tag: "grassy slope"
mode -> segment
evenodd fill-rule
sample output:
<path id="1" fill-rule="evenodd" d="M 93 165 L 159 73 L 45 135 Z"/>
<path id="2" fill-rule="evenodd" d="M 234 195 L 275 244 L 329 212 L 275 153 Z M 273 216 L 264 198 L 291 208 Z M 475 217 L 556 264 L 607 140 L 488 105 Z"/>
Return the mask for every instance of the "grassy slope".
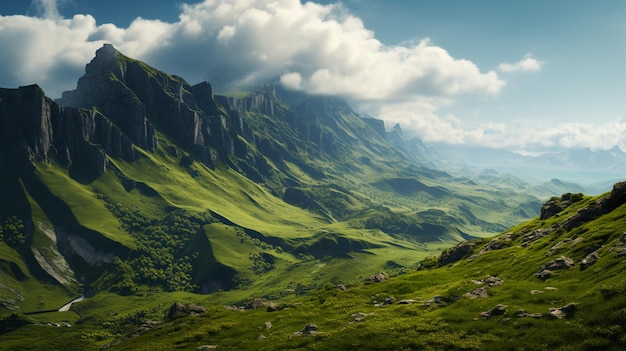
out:
<path id="1" fill-rule="evenodd" d="M 227 292 L 204 296 L 190 294 L 146 292 L 144 296 L 125 298 L 110 294 L 103 294 L 74 306 L 81 313 L 84 322 L 71 328 L 46 328 L 49 337 L 44 343 L 55 345 L 61 340 L 88 349 L 102 345 L 117 333 L 123 334 L 132 328 L 129 316 L 141 314 L 141 320 L 156 318 L 161 319 L 172 301 L 201 303 L 208 306 L 208 313 L 200 317 L 182 318 L 117 345 L 111 350 L 193 350 L 201 344 L 218 345 L 219 349 L 291 350 L 296 349 L 367 349 L 390 350 L 408 349 L 433 350 L 530 350 L 543 349 L 566 350 L 619 350 L 626 341 L 626 298 L 622 295 L 626 288 L 623 257 L 617 257 L 611 249 L 623 246 L 620 237 L 626 222 L 626 205 L 570 231 L 559 230 L 526 246 L 521 245 L 525 235 L 539 228 L 548 228 L 573 215 L 596 199 L 588 198 L 571 206 L 557 217 L 542 221 L 536 219 L 514 228 L 507 232 L 519 236 L 503 249 L 491 251 L 443 267 L 412 272 L 394 277 L 384 283 L 354 284 L 343 292 L 331 286 L 304 297 L 291 297 L 284 302 L 285 309 L 273 312 L 263 310 L 239 311 L 226 310 L 220 306 L 236 299 Z M 579 266 L 558 272 L 545 282 L 533 276 L 544 263 L 562 255 L 572 258 L 577 263 L 601 243 L 597 264 L 583 270 Z M 24 326 L 17 331 L 0 336 L 1 343 L 7 347 L 30 345 L 37 349 L 37 341 L 25 342 L 25 338 L 41 330 L 40 326 Z M 516 311 L 523 309 L 529 312 L 541 314 L 573 302 L 578 308 L 572 315 L 562 319 L 516 317 Z M 478 287 L 474 282 L 489 276 L 496 276 L 503 280 L 502 286 L 486 287 L 489 297 L 480 299 L 471 299 L 464 294 Z M 507 304 L 507 314 L 486 319 L 478 318 L 481 312 L 489 310 L 498 304 Z M 313 336 L 292 336 L 309 323 L 315 323 L 321 333 Z M 551 250 L 559 241 L 582 238 L 578 244 Z M 380 301 L 392 295 L 397 303 L 380 307 L 374 306 L 372 299 Z M 439 294 L 446 304 L 427 306 L 426 301 Z M 484 238 L 473 252 L 477 253 L 491 241 Z M 408 305 L 397 304 L 401 299 L 413 299 L 416 303 Z M 361 321 L 355 321 L 358 313 L 364 314 Z M 272 329 L 264 328 L 267 321 L 272 323 Z M 533 289 L 542 293 L 530 294 Z"/>

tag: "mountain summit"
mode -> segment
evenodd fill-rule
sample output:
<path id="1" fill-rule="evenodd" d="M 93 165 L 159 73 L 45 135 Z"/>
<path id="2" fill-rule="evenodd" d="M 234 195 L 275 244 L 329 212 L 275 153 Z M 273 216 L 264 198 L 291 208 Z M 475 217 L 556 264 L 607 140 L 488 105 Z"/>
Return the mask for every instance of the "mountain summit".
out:
<path id="1" fill-rule="evenodd" d="M 385 131 L 383 121 L 359 116 L 345 101 L 334 97 L 298 94 L 270 85 L 228 96 L 215 95 L 208 81 L 194 85 L 126 56 L 105 44 L 86 68 L 75 89 L 52 102 L 38 86 L 0 89 L 1 177 L 0 198 L 12 200 L 0 203 L 0 221 L 5 235 L 3 260 L 13 269 L 0 272 L 16 296 L 1 298 L 10 308 L 34 307 L 16 298 L 30 287 L 51 283 L 60 291 L 78 292 L 81 286 L 131 295 L 145 288 L 206 293 L 222 290 L 264 291 L 271 295 L 288 295 L 314 288 L 331 280 L 357 279 L 380 269 L 410 267 L 423 257 L 469 237 L 489 235 L 539 213 L 538 199 L 500 184 L 496 176 L 481 184 L 421 164 Z M 308 274 L 320 264 L 324 265 L 324 274 Z"/>

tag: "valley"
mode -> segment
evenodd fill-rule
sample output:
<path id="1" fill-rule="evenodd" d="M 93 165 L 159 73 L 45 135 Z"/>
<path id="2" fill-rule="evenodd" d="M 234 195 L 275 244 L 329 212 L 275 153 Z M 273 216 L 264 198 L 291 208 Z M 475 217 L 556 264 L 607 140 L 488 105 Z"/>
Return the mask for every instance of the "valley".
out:
<path id="1" fill-rule="evenodd" d="M 623 186 L 616 185 L 612 193 L 590 197 L 579 194 L 551 198 L 555 214 L 545 218 L 541 205 L 569 185 L 554 181 L 537 187 L 513 176 L 486 171 L 474 177 L 456 175 L 423 162 L 391 137 L 381 120 L 362 117 L 340 98 L 286 92 L 274 85 L 257 86 L 254 91 L 215 95 L 208 81 L 195 85 L 126 56 L 106 43 L 87 66 L 75 89 L 54 102 L 36 85 L 0 90 L 0 221 L 3 239 L 0 243 L 0 344 L 2 349 L 126 350 L 159 349 L 276 349 L 516 349 L 556 347 L 563 338 L 579 337 L 581 343 L 556 349 L 616 349 L 624 340 L 624 311 L 622 265 Z M 562 256 L 570 257 L 572 265 L 543 280 L 534 275 L 544 263 Z M 28 314 L 57 308 L 83 293 L 87 297 L 64 312 Z M 577 307 L 553 318 L 546 314 L 572 303 Z M 168 313 L 175 301 L 187 306 L 187 312 Z M 582 268 L 579 263 L 595 252 L 594 266 Z M 580 212 L 588 215 L 571 222 Z M 502 284 L 490 285 L 495 276 Z"/>

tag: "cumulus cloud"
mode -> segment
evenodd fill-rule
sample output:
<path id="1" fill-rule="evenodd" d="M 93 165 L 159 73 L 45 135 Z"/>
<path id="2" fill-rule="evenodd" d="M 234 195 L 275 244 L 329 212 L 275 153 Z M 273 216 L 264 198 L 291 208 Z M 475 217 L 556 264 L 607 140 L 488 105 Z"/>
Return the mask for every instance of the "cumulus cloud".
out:
<path id="1" fill-rule="evenodd" d="M 545 62 L 537 60 L 533 57 L 532 53 L 527 53 L 521 60 L 515 63 L 501 63 L 498 67 L 499 71 L 508 73 L 511 72 L 535 72 L 540 71 L 542 67 Z"/>
<path id="2" fill-rule="evenodd" d="M 5 59 L 6 65 L 0 71 L 0 78 L 7 82 L 36 81 L 57 96 L 60 90 L 69 88 L 66 82 L 49 82 L 48 78 L 60 76 L 51 70 L 64 66 L 63 73 L 80 73 L 79 68 L 69 69 L 75 63 L 63 61 L 69 56 L 82 62 L 75 66 L 83 66 L 101 43 L 110 42 L 127 55 L 144 60 L 157 67 L 180 75 L 193 82 L 207 79 L 217 86 L 232 84 L 255 84 L 278 78 L 285 86 L 315 94 L 332 94 L 358 100 L 381 100 L 422 96 L 458 96 L 466 94 L 496 94 L 506 85 L 494 71 L 483 72 L 471 61 L 456 59 L 445 50 L 424 39 L 409 45 L 387 46 L 381 43 L 359 18 L 351 15 L 340 4 L 324 5 L 296 0 L 238 0 L 230 1 L 208 0 L 192 5 L 182 4 L 178 23 L 172 23 L 136 18 L 127 29 L 110 24 L 97 25 L 93 16 L 79 15 L 70 20 L 59 18 L 55 0 L 35 0 L 44 14 L 43 18 L 16 16 L 0 17 L 0 36 L 3 48 L 14 53 Z M 67 79 L 76 80 L 80 74 L 75 74 Z M 37 48 L 39 55 L 32 55 Z"/>
<path id="3" fill-rule="evenodd" d="M 494 123 L 468 128 L 455 116 L 437 116 L 438 109 L 463 96 L 496 96 L 507 84 L 495 71 L 482 71 L 474 62 L 453 57 L 443 48 L 433 44 L 428 38 L 391 46 L 383 44 L 363 23 L 340 4 L 325 5 L 297 0 L 209 0 L 191 5 L 181 4 L 179 19 L 174 23 L 136 18 L 126 29 L 107 22 L 99 25 L 92 15 L 77 15 L 70 19 L 62 18 L 56 8 L 57 0 L 33 0 L 40 17 L 14 16 L 0 16 L 0 81 L 4 87 L 39 83 L 51 97 L 59 97 L 63 91 L 73 89 L 86 64 L 102 44 L 111 43 L 126 55 L 140 59 L 158 68 L 183 77 L 192 83 L 207 79 L 215 86 L 262 83 L 276 79 L 286 87 L 315 94 L 339 95 L 349 99 L 363 111 L 377 115 L 391 125 L 397 122 L 407 131 L 421 136 L 425 141 L 507 146 L 516 148 L 584 146 L 608 147 L 625 141 L 626 124 L 618 122 L 608 125 L 566 124 L 538 131 L 531 126 L 515 126 Z M 519 62 L 499 64 L 497 71 L 505 73 L 519 71 L 539 71 L 544 63 L 528 53 Z"/>
<path id="4" fill-rule="evenodd" d="M 548 125 L 534 121 L 518 121 L 507 123 L 495 123 L 491 122 L 473 127 L 466 126 L 461 119 L 451 115 L 442 117 L 437 115 L 438 102 L 425 100 L 420 102 L 408 102 L 379 105 L 376 114 L 383 119 L 391 124 L 400 123 L 404 130 L 408 130 L 408 134 L 420 137 L 423 141 L 433 143 L 445 143 L 502 148 L 532 152 L 556 151 L 571 148 L 590 148 L 594 150 L 607 150 L 617 145 L 626 151 L 626 118 L 603 124 L 579 123 L 564 123 Z"/>

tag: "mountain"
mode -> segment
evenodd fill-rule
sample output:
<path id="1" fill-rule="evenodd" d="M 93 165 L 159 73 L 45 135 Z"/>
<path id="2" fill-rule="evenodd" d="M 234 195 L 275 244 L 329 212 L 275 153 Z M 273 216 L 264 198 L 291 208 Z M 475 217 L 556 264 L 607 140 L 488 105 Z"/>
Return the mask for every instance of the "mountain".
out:
<path id="1" fill-rule="evenodd" d="M 208 81 L 194 85 L 124 55 L 110 45 L 101 47 L 74 89 L 52 102 L 37 85 L 0 90 L 0 221 L 3 237 L 0 243 L 0 276 L 3 288 L 0 298 L 4 310 L 39 311 L 79 294 L 139 296 L 157 291 L 207 293 L 228 292 L 234 300 L 257 295 L 283 297 L 299 295 L 334 281 L 357 281 L 380 269 L 400 270 L 413 266 L 421 259 L 467 238 L 489 236 L 538 214 L 540 201 L 523 190 L 498 185 L 502 178 L 494 177 L 487 182 L 454 176 L 423 163 L 392 143 L 381 121 L 361 117 L 339 98 L 291 93 L 271 84 L 251 92 L 215 95 Z"/>
<path id="2" fill-rule="evenodd" d="M 513 174 L 527 181 L 534 183 L 539 183 L 554 179 L 559 179 L 563 181 L 585 187 L 586 192 L 596 194 L 604 192 L 610 184 L 621 179 L 626 171 L 626 153 L 616 146 L 609 150 L 571 149 L 555 152 L 549 152 L 538 155 L 525 155 L 507 150 L 482 147 L 472 147 L 442 144 L 433 144 L 425 148 L 419 145 L 419 139 L 411 139 L 417 140 L 418 144 L 407 143 L 412 153 L 429 161 L 441 168 L 467 175 L 466 171 L 470 166 L 479 169 L 493 169 L 501 173 Z"/>
<path id="3" fill-rule="evenodd" d="M 148 292 L 147 298 L 135 298 L 132 304 L 124 297 L 114 294 L 102 294 L 71 305 L 72 312 L 9 316 L 0 321 L 2 346 L 11 349 L 48 349 L 56 347 L 71 350 L 109 349 L 114 350 L 208 350 L 215 349 L 264 350 L 310 349 L 327 350 L 398 350 L 405 349 L 428 350 L 622 350 L 626 336 L 626 300 L 623 293 L 626 288 L 626 276 L 622 273 L 626 255 L 626 183 L 617 183 L 610 192 L 595 197 L 567 194 L 550 199 L 542 207 L 541 215 L 494 237 L 464 241 L 438 255 L 424 259 L 416 269 L 377 273 L 353 283 L 334 282 L 308 295 L 285 300 L 258 297 L 224 305 L 221 295 L 194 295 Z"/>

